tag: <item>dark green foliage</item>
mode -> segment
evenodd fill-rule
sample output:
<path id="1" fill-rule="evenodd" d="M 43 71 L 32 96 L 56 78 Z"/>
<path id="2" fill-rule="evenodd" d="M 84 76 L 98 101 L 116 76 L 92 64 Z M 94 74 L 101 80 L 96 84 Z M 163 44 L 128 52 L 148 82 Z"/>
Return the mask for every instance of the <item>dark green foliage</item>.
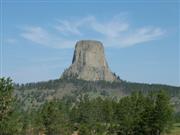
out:
<path id="1" fill-rule="evenodd" d="M 0 78 L 0 119 L 5 119 L 3 118 L 7 117 L 8 113 L 10 112 L 12 108 L 11 106 L 13 102 L 12 103 L 13 97 L 12 98 L 13 91 L 12 80 L 11 82 L 10 78 L 4 79 L 6 78 Z"/>
<path id="2" fill-rule="evenodd" d="M 65 110 L 66 110 L 61 102 L 55 101 L 51 102 L 46 102 L 42 107 L 42 109 L 40 109 L 41 116 L 40 116 L 42 120 L 42 124 L 45 129 L 45 133 L 48 135 L 57 134 L 63 134 L 65 135 L 70 133 L 71 131 L 69 127 L 69 118 L 68 118 L 66 113 Z"/>
<path id="3" fill-rule="evenodd" d="M 19 134 L 21 132 L 22 128 L 22 123 L 19 110 L 17 108 L 18 105 L 14 97 L 13 96 L 13 90 L 14 90 L 12 82 L 10 78 L 4 79 L 6 78 L 0 78 L 0 134 L 3 135 Z"/>
<path id="4" fill-rule="evenodd" d="M 180 123 L 180 112 L 174 114 L 174 119 L 176 123 Z"/>
<path id="5" fill-rule="evenodd" d="M 126 97 L 120 100 L 118 106 L 116 110 L 117 129 L 119 129 L 120 134 L 124 135 L 128 134 L 133 135 L 159 135 L 164 132 L 168 131 L 172 124 L 172 112 L 173 112 L 171 104 L 170 106 L 170 101 L 166 93 L 162 91 L 156 93 L 152 93 L 146 96 L 143 96 L 142 93 L 135 93 L 130 97 Z"/>
<path id="6" fill-rule="evenodd" d="M 98 98 L 90 100 L 87 95 L 84 95 L 77 104 L 73 107 L 72 112 L 75 115 L 71 115 L 71 119 L 76 123 L 79 123 L 79 130 L 83 133 L 87 132 L 93 134 L 101 134 L 105 133 L 109 134 L 128 135 L 159 135 L 164 132 L 165 132 L 171 127 L 172 117 L 172 106 L 170 105 L 170 101 L 166 93 L 162 91 L 150 94 L 145 96 L 141 93 L 134 93 L 130 96 L 123 98 L 117 102 L 111 99 L 104 99 Z"/>
<path id="7" fill-rule="evenodd" d="M 161 135 L 159 134 L 163 132 L 163 131 L 167 130 L 171 127 L 168 126 L 171 126 L 172 114 L 172 108 L 169 101 L 170 101 L 170 100 L 167 94 L 162 91 L 161 91 L 156 95 L 155 104 L 155 105 L 153 113 L 154 125 L 155 130 L 155 134 Z"/>

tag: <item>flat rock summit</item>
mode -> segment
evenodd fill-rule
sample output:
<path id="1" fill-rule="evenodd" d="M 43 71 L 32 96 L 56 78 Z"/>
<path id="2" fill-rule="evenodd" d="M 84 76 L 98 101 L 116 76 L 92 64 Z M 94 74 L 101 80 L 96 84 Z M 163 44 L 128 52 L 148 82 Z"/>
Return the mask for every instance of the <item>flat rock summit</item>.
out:
<path id="1" fill-rule="evenodd" d="M 62 76 L 63 77 L 76 77 L 76 78 L 90 81 L 103 80 L 109 81 L 113 81 L 117 80 L 117 77 L 111 71 L 108 66 L 108 64 L 105 58 L 104 49 L 103 45 L 101 42 L 92 40 L 81 40 L 76 43 L 75 48 L 74 54 L 71 66 L 69 68 L 65 70 Z"/>

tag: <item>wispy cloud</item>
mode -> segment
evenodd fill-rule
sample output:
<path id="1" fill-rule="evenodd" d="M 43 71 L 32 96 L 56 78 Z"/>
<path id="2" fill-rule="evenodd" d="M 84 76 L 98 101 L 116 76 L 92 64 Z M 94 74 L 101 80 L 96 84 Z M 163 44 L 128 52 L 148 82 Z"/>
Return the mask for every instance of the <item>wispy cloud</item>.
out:
<path id="1" fill-rule="evenodd" d="M 25 29 L 24 27 L 24 32 L 20 35 L 26 39 L 30 40 L 39 44 L 47 44 L 45 43 L 49 42 L 50 37 L 48 36 L 50 36 L 48 32 L 42 28 L 40 27 L 26 27 Z"/>
<path id="2" fill-rule="evenodd" d="M 159 28 L 147 27 L 143 27 L 145 28 L 140 28 L 136 30 L 132 33 L 129 34 L 129 36 L 123 37 L 121 38 L 122 44 L 126 45 L 127 46 L 136 44 L 149 41 L 158 39 L 160 37 L 165 34 L 165 30 L 163 30 Z"/>
<path id="3" fill-rule="evenodd" d="M 60 25 L 55 26 L 56 29 L 61 32 L 65 34 L 70 33 L 68 34 L 81 35 L 81 33 L 79 29 L 80 24 L 76 24 L 72 25 L 69 21 L 63 21 L 59 20 L 59 23 Z"/>
<path id="4" fill-rule="evenodd" d="M 110 19 L 105 21 L 101 21 L 97 20 L 94 16 L 88 16 L 83 18 L 75 20 L 58 20 L 57 25 L 50 27 L 56 32 L 52 33 L 41 27 L 28 27 L 24 28 L 24 30 L 21 34 L 22 37 L 33 42 L 50 47 L 59 48 L 72 48 L 77 40 L 82 39 L 86 39 L 88 38 L 96 40 L 95 38 L 96 36 L 108 47 L 127 47 L 136 45 L 153 40 L 155 40 L 161 37 L 165 34 L 165 30 L 161 28 L 152 26 L 145 26 L 137 28 L 133 28 L 127 20 L 115 17 L 111 18 Z M 90 32 L 92 34 L 86 34 Z"/>
<path id="5" fill-rule="evenodd" d="M 59 37 L 58 35 L 52 34 L 46 30 L 41 27 L 31 26 L 32 27 L 28 27 L 24 28 L 24 30 L 21 34 L 21 36 L 25 39 L 29 40 L 35 43 L 49 47 L 56 48 L 72 48 L 74 43 L 74 41 L 68 40 L 67 40 L 64 38 Z"/>
<path id="6" fill-rule="evenodd" d="M 90 26 L 89 24 L 91 24 L 94 20 L 95 18 L 92 16 L 87 16 L 89 17 L 85 17 L 78 20 L 58 20 L 58 25 L 55 26 L 56 30 L 57 30 L 63 34 L 68 35 L 68 34 L 79 35 L 83 35 L 82 31 L 80 31 L 84 28 L 86 28 Z"/>
<path id="7" fill-rule="evenodd" d="M 121 21 L 123 20 L 118 19 L 115 17 L 111 18 L 111 21 L 108 21 L 100 22 L 93 16 L 87 16 L 89 17 L 82 18 L 78 20 L 70 21 L 72 20 L 59 20 L 59 24 L 55 27 L 58 31 L 63 33 L 66 34 L 83 35 L 87 34 L 86 33 L 82 33 L 83 29 L 87 29 L 91 30 L 96 33 L 101 34 L 108 37 L 117 37 L 121 31 L 122 32 L 128 30 L 129 24 L 126 22 Z"/>
<path id="8" fill-rule="evenodd" d="M 136 45 L 142 43 L 148 42 L 152 40 L 156 40 L 161 37 L 165 34 L 165 30 L 163 30 L 159 28 L 147 27 L 143 27 L 145 28 L 140 28 L 128 33 L 123 35 L 123 34 L 118 36 L 118 37 L 110 39 L 107 40 L 107 41 L 109 44 L 112 43 L 112 45 L 121 47 L 127 47 Z"/>

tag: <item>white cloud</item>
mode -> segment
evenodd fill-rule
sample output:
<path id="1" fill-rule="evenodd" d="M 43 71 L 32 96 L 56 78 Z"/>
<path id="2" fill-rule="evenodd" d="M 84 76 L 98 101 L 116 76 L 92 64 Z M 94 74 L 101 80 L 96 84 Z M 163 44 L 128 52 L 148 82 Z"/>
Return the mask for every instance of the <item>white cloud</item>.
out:
<path id="1" fill-rule="evenodd" d="M 58 31 L 59 31 L 63 33 L 69 32 L 68 33 L 77 35 L 81 35 L 81 32 L 80 32 L 78 27 L 80 26 L 77 24 L 71 25 L 71 23 L 67 21 L 59 21 L 59 24 L 61 24 L 55 27 Z"/>
<path id="2" fill-rule="evenodd" d="M 71 34 L 76 35 L 83 35 L 83 34 L 80 29 L 83 27 L 86 27 L 90 24 L 88 23 L 92 23 L 93 22 L 95 18 L 92 16 L 87 16 L 89 17 L 82 18 L 79 20 L 58 20 L 58 25 L 54 27 L 58 30 L 58 31 L 65 35 Z"/>
<path id="3" fill-rule="evenodd" d="M 41 27 L 31 27 L 33 26 L 24 28 L 24 30 L 22 34 L 21 32 L 21 36 L 25 39 L 29 40 L 35 43 L 49 47 L 56 48 L 72 48 L 74 43 L 74 41 L 63 39 L 65 38 L 61 38 L 56 35 L 50 33 Z"/>
<path id="4" fill-rule="evenodd" d="M 114 20 L 114 19 L 110 21 L 101 23 L 94 19 L 90 24 L 91 24 L 92 29 L 110 38 L 118 37 L 120 33 L 127 30 L 129 26 L 129 24 L 125 22 L 117 21 L 119 20 Z"/>
<path id="5" fill-rule="evenodd" d="M 165 30 L 162 30 L 158 28 L 144 27 L 145 28 L 141 28 L 134 31 L 124 36 L 125 35 L 122 35 L 116 38 L 112 39 L 112 42 L 113 40 L 115 45 L 116 43 L 114 42 L 118 42 L 120 48 L 121 47 L 127 47 L 142 43 L 147 42 L 153 40 L 155 40 L 159 38 L 163 35 L 165 34 Z"/>
<path id="6" fill-rule="evenodd" d="M 46 37 L 50 37 L 49 36 L 48 32 L 40 27 L 27 27 L 24 29 L 24 33 L 23 33 L 20 35 L 26 39 L 30 40 L 39 44 L 46 44 L 48 42 L 49 38 Z"/>
<path id="7" fill-rule="evenodd" d="M 36 43 L 50 47 L 59 48 L 70 48 L 74 47 L 75 42 L 79 39 L 87 39 L 88 36 L 88 38 L 96 40 L 94 37 L 98 38 L 96 39 L 101 39 L 105 46 L 110 47 L 127 47 L 135 45 L 153 40 L 155 40 L 161 37 L 165 34 L 165 31 L 158 27 L 148 26 L 137 28 L 133 28 L 131 27 L 129 22 L 123 18 L 122 19 L 117 17 L 118 16 L 113 17 L 108 20 L 104 21 L 99 21 L 93 16 L 89 16 L 75 20 L 58 20 L 58 25 L 51 27 L 56 29 L 55 33 L 57 34 L 53 34 L 41 27 L 28 27 L 24 29 L 23 33 L 21 33 L 21 36 L 26 39 Z M 91 30 L 91 34 L 86 34 Z M 77 40 L 72 40 L 75 39 Z"/>
<path id="8" fill-rule="evenodd" d="M 124 22 L 113 17 L 111 21 L 103 22 L 98 22 L 96 18 L 93 16 L 87 16 L 89 17 L 82 18 L 79 20 L 73 20 L 75 21 L 68 20 L 70 21 L 64 20 L 59 20 L 59 24 L 55 27 L 58 31 L 63 33 L 67 35 L 68 34 L 80 35 L 84 35 L 81 31 L 81 29 L 86 28 L 90 28 L 88 29 L 92 30 L 97 33 L 102 34 L 109 37 L 116 37 L 120 34 L 119 33 L 127 30 L 129 25 L 128 23 Z"/>

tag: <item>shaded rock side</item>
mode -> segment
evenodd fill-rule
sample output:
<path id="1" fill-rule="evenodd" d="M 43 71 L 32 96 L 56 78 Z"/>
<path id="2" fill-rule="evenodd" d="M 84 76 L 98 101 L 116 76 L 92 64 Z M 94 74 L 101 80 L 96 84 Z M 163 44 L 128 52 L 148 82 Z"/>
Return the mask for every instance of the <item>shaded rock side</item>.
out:
<path id="1" fill-rule="evenodd" d="M 113 81 L 117 80 L 117 78 L 110 70 L 106 61 L 104 52 L 104 48 L 101 42 L 97 41 L 89 40 L 81 40 L 83 41 L 78 41 L 76 44 L 73 58 L 72 63 L 72 64 L 69 68 L 65 70 L 62 76 L 63 77 L 76 77 L 79 79 L 87 80 L 89 81 L 104 80 L 109 81 Z"/>

